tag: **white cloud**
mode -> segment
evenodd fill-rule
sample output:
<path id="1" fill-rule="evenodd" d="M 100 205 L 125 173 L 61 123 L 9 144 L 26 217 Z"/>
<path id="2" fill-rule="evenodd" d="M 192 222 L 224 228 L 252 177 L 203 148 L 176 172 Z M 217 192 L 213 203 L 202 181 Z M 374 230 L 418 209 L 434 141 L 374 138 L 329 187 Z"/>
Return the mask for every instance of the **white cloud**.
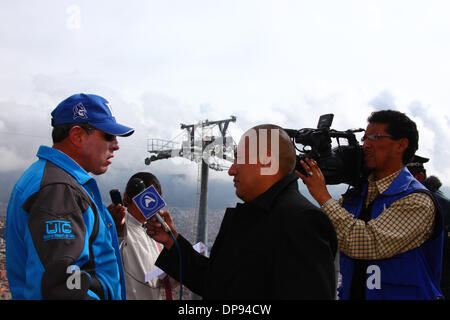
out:
<path id="1" fill-rule="evenodd" d="M 0 21 L 2 50 L 0 57 L 2 95 L 0 99 L 0 130 L 15 133 L 2 135 L 1 146 L 23 161 L 32 160 L 39 144 L 50 144 L 49 112 L 62 100 L 75 92 L 97 93 L 109 99 L 119 122 L 136 128 L 134 136 L 119 140 L 121 147 L 112 163 L 119 170 L 148 168 L 144 165 L 147 137 L 169 139 L 180 135 L 180 122 L 189 124 L 206 119 L 215 120 L 237 116 L 237 122 L 230 125 L 229 131 L 237 141 L 248 127 L 265 122 L 271 122 L 290 128 L 316 127 L 320 114 L 335 113 L 333 128 L 340 130 L 366 126 L 366 120 L 371 111 L 389 106 L 411 114 L 420 125 L 421 134 L 420 153 L 433 158 L 429 170 L 440 176 L 445 184 L 450 185 L 443 175 L 450 169 L 447 152 L 435 142 L 448 141 L 450 116 L 448 112 L 450 64 L 450 20 L 445 17 L 450 5 L 444 1 L 378 1 L 369 3 L 357 1 L 236 1 L 128 1 L 127 6 L 109 1 L 58 1 L 43 0 L 38 2 L 1 2 Z M 188 172 L 188 178 L 197 176 L 196 166 L 165 160 L 154 164 L 157 169 L 166 172 Z M 66 28 L 70 14 L 66 9 L 75 4 L 80 10 L 79 28 Z M 227 179 L 226 173 L 218 173 Z"/>
<path id="2" fill-rule="evenodd" d="M 0 155 L 1 153 L 0 162 L 0 173 L 1 173 L 18 170 L 21 169 L 25 169 L 26 167 L 29 163 L 16 154 L 14 151 L 1 146 L 0 147 Z"/>

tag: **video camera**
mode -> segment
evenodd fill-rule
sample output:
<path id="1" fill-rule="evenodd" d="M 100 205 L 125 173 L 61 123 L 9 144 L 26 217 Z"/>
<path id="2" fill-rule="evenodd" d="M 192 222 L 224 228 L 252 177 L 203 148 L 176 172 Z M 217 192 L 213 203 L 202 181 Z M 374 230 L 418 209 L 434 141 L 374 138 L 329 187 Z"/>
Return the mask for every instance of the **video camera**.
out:
<path id="1" fill-rule="evenodd" d="M 334 117 L 333 113 L 320 116 L 317 129 L 305 128 L 299 130 L 291 129 L 284 129 L 293 141 L 295 147 L 300 153 L 297 157 L 295 169 L 306 175 L 306 173 L 299 161 L 307 158 L 314 159 L 317 163 L 323 174 L 328 185 L 333 185 L 343 183 L 356 187 L 367 174 L 364 164 L 362 148 L 356 138 L 355 133 L 364 131 L 364 129 L 351 129 L 344 131 L 339 131 L 330 129 Z M 338 146 L 332 149 L 332 138 L 336 138 Z M 347 140 L 347 145 L 340 145 L 339 138 L 343 138 Z M 297 148 L 296 144 L 303 144 L 303 149 Z"/>

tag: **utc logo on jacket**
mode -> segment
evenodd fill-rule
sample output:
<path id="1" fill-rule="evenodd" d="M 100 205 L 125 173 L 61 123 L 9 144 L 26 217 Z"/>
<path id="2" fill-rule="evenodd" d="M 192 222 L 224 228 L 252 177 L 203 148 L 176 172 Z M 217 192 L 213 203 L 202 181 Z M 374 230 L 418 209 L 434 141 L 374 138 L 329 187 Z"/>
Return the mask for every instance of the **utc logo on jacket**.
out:
<path id="1" fill-rule="evenodd" d="M 57 239 L 66 239 L 70 240 L 75 239 L 75 235 L 72 233 L 72 229 L 71 222 L 69 221 L 54 220 L 50 221 L 46 221 L 45 224 L 45 233 L 43 237 L 44 242 L 45 241 Z"/>

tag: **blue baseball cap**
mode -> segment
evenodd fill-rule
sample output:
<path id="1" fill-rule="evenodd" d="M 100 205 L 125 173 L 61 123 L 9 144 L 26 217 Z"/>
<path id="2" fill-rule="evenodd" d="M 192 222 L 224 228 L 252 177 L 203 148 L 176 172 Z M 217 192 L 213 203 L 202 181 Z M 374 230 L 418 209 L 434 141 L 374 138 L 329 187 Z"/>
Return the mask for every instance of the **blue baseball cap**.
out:
<path id="1" fill-rule="evenodd" d="M 134 133 L 134 129 L 117 123 L 109 103 L 107 100 L 102 97 L 97 95 L 80 93 L 81 94 L 75 94 L 62 101 L 51 113 L 52 119 L 52 126 L 66 124 L 87 123 L 100 130 L 111 135 L 122 136 L 129 136 Z"/>

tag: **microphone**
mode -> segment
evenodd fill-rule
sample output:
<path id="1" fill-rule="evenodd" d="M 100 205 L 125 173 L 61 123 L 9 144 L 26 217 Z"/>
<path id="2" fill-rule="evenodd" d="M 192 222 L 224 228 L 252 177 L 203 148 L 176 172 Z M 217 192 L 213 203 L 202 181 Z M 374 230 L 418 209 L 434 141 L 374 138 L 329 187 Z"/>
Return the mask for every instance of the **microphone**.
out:
<path id="1" fill-rule="evenodd" d="M 117 205 L 120 204 L 123 206 L 124 205 L 123 203 L 121 194 L 119 190 L 117 189 L 114 189 L 110 190 L 110 196 L 113 204 Z"/>
<path id="2" fill-rule="evenodd" d="M 127 191 L 130 197 L 133 198 L 137 195 L 139 194 L 146 189 L 146 186 L 143 180 L 139 178 L 134 178 L 129 181 L 129 182 L 127 186 Z M 161 223 L 162 227 L 165 232 L 171 233 L 172 231 L 168 225 L 160 215 L 159 213 L 155 213 L 156 219 Z M 132 194 L 133 196 L 130 195 Z"/>
<path id="3" fill-rule="evenodd" d="M 166 222 L 164 220 L 159 214 L 160 213 L 156 213 L 155 215 L 158 221 L 159 222 L 160 222 L 165 232 L 170 233 L 172 232 L 170 228 Z"/>

